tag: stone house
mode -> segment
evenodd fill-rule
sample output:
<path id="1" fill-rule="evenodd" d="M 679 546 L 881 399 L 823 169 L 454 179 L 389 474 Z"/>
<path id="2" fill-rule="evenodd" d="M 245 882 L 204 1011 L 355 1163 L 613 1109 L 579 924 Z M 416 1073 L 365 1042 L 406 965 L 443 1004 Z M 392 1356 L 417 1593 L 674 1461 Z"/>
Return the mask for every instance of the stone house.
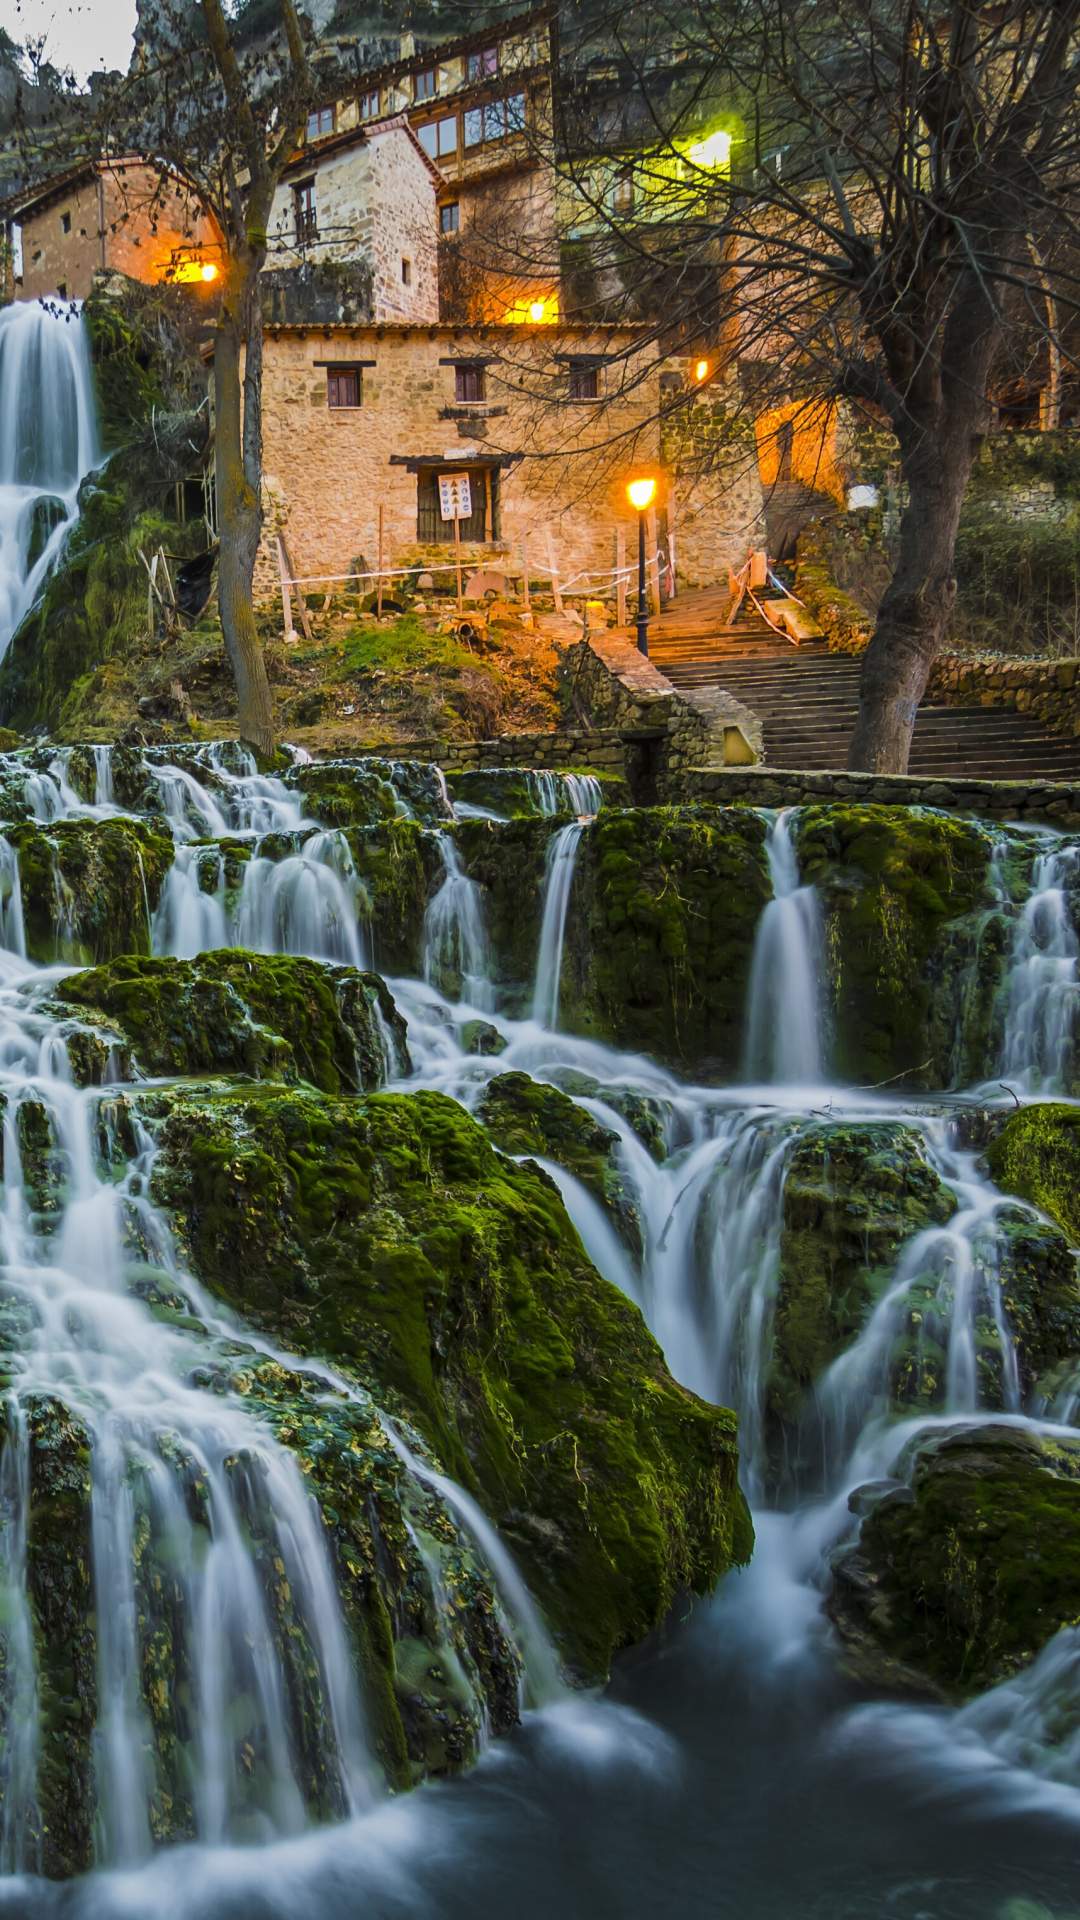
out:
<path id="1" fill-rule="evenodd" d="M 264 331 L 263 412 L 266 520 L 256 590 L 264 601 L 279 593 L 279 533 L 291 576 L 317 585 L 376 570 L 381 545 L 384 569 L 438 568 L 443 586 L 453 584 L 454 526 L 442 517 L 439 478 L 463 474 L 469 481 L 469 511 L 460 528 L 464 564 L 520 576 L 522 535 L 527 539 L 530 576 L 538 582 L 553 571 L 568 594 L 609 592 L 619 535 L 632 562 L 637 525 L 624 488 L 633 471 L 650 470 L 658 476 L 658 529 L 677 533 L 683 508 L 677 481 L 665 479 L 659 444 L 660 361 L 648 335 L 626 327 L 520 325 L 475 328 L 370 324 L 350 326 L 269 324 Z M 735 474 L 710 503 L 707 524 L 690 530 L 688 557 L 694 584 L 715 584 L 745 557 L 761 496 L 750 500 Z M 374 582 L 353 581 L 353 590 L 368 592 Z"/>
<path id="2" fill-rule="evenodd" d="M 317 143 L 307 143 L 287 169 L 277 189 L 268 226 L 270 246 L 264 305 L 268 318 L 288 322 L 321 318 L 327 284 L 345 268 L 342 297 L 349 309 L 331 317 L 410 322 L 439 320 L 436 195 L 443 178 L 420 142 L 406 114 L 336 130 Z"/>
<path id="3" fill-rule="evenodd" d="M 79 300 L 88 296 L 95 269 L 115 269 L 141 281 L 203 280 L 211 289 L 220 269 L 222 239 L 215 220 L 181 176 L 136 154 L 105 160 L 86 160 L 11 198 L 0 207 L 0 229 L 14 256 L 14 292 L 23 299 L 56 296 Z"/>

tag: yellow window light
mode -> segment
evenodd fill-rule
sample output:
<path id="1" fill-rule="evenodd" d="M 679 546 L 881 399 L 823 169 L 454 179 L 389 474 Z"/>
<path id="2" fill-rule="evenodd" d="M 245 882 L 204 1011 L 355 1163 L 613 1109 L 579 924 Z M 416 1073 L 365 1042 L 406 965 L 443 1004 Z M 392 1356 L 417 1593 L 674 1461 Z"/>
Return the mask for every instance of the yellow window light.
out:
<path id="1" fill-rule="evenodd" d="M 703 141 L 690 146 L 688 150 L 688 159 L 700 168 L 726 167 L 729 161 L 732 139 L 731 135 L 721 130 L 716 130 Z"/>
<path id="2" fill-rule="evenodd" d="M 709 363 L 705 360 L 699 360 L 696 366 L 696 378 L 700 382 L 705 380 L 709 372 Z"/>
<path id="3" fill-rule="evenodd" d="M 174 261 L 170 268 L 166 270 L 166 277 L 174 284 L 186 285 L 201 284 L 210 284 L 218 278 L 220 269 L 215 263 L 188 256 Z"/>
<path id="4" fill-rule="evenodd" d="M 644 477 L 628 482 L 627 493 L 630 500 L 635 509 L 641 512 L 647 509 L 653 500 L 656 490 L 656 480 L 651 477 Z"/>

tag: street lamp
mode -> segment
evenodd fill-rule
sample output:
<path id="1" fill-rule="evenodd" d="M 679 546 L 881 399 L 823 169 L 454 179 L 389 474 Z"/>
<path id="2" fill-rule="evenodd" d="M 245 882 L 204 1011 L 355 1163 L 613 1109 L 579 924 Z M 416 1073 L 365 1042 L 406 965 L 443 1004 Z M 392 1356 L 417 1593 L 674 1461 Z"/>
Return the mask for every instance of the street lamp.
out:
<path id="1" fill-rule="evenodd" d="M 640 652 L 648 658 L 648 620 L 646 590 L 645 514 L 652 502 L 656 491 L 656 480 L 651 477 L 642 477 L 628 482 L 627 493 L 633 507 L 637 510 L 639 527 L 638 578 L 637 645 Z"/>

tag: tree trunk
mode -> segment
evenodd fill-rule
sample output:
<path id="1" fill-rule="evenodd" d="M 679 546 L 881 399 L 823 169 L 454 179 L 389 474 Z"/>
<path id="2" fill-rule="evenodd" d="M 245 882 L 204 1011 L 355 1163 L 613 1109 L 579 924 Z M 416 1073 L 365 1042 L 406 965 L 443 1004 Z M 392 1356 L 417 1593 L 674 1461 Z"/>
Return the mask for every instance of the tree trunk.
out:
<path id="1" fill-rule="evenodd" d="M 231 289 L 223 304 L 215 348 L 214 370 L 216 426 L 215 452 L 220 540 L 218 591 L 225 645 L 237 686 L 240 737 L 264 757 L 272 756 L 275 745 L 272 702 L 253 610 L 253 574 L 260 539 L 262 516 L 260 486 L 261 430 L 259 380 L 261 372 L 261 330 L 253 365 L 250 350 L 244 381 L 246 407 L 255 414 L 241 426 L 240 364 L 242 320 L 257 310 L 258 271 L 239 292 Z"/>
<path id="2" fill-rule="evenodd" d="M 901 523 L 899 565 L 884 595 L 861 671 L 858 717 L 847 760 L 848 770 L 905 774 L 915 719 L 956 598 L 955 547 L 960 514 L 977 444 L 973 420 L 961 419 L 950 428 L 938 419 L 919 428 L 913 451 L 901 467 L 910 498 Z"/>

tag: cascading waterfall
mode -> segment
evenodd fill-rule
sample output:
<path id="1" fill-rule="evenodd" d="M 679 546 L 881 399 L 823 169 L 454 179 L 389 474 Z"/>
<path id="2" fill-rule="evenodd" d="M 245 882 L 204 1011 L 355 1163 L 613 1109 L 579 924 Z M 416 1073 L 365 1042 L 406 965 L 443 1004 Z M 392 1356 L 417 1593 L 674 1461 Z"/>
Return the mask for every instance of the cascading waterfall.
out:
<path id="1" fill-rule="evenodd" d="M 89 345 L 81 315 L 52 311 L 42 303 L 15 302 L 0 310 L 0 491 L 0 658 L 35 599 L 78 513 L 78 485 L 99 460 Z"/>
<path id="2" fill-rule="evenodd" d="M 750 984 L 747 1088 L 690 1088 L 651 1062 L 558 1031 L 559 980 L 575 860 L 599 791 L 566 784 L 577 817 L 551 831 L 531 1018 L 513 1021 L 497 1013 L 482 890 L 465 873 L 451 832 L 437 832 L 442 878 L 426 910 L 424 982 L 393 985 L 408 1022 L 412 1087 L 438 1087 L 474 1107 L 489 1077 L 515 1070 L 573 1089 L 575 1075 L 595 1091 L 574 1096 L 619 1139 L 615 1158 L 640 1210 L 645 1256 L 633 1259 L 576 1178 L 552 1166 L 586 1246 L 603 1272 L 641 1305 L 675 1375 L 700 1396 L 738 1409 L 745 1485 L 762 1516 L 762 1553 L 778 1582 L 777 1614 L 807 1660 L 830 1555 L 858 1526 L 847 1497 L 864 1484 L 901 1485 L 914 1439 L 933 1424 L 993 1422 L 1029 1426 L 1003 1288 L 1002 1197 L 954 1138 L 948 1116 L 897 1095 L 826 1086 L 821 931 L 816 896 L 799 882 L 795 819 L 771 819 L 767 848 L 774 895 L 759 923 Z M 20 1735 L 0 1746 L 0 1864 L 10 1873 L 39 1867 L 37 1670 L 25 1587 L 31 1414 L 35 1395 L 61 1399 L 88 1435 L 95 1606 L 101 1622 L 97 1753 L 102 1860 L 134 1864 L 153 1847 L 158 1752 L 140 1678 L 140 1615 L 147 1603 L 134 1544 L 149 1538 L 160 1565 L 178 1570 L 172 1603 L 191 1680 L 189 1832 L 216 1845 L 272 1838 L 370 1805 L 373 1775 L 324 1539 L 295 1461 L 236 1397 L 197 1384 L 206 1342 L 149 1314 L 136 1288 L 150 1275 L 223 1341 L 234 1335 L 180 1264 L 164 1221 L 146 1197 L 155 1148 L 144 1134 L 108 1169 L 99 1146 L 111 1091 L 75 1089 L 54 1016 L 35 1010 L 15 850 L 0 842 L 0 1086 L 4 1094 L 4 1286 L 23 1318 L 19 1373 L 8 1391 L 0 1469 L 0 1709 Z M 177 851 L 154 921 L 154 952 L 189 957 L 210 946 L 239 945 L 358 962 L 369 912 L 345 837 L 306 817 L 301 799 L 233 750 L 177 765 L 148 761 Z M 949 1219 L 909 1234 L 849 1346 L 821 1375 L 778 1461 L 769 1414 L 787 1187 L 794 1161 L 826 1124 L 883 1125 L 899 1122 L 917 1139 L 923 1161 L 956 1203 Z M 1008 961 L 1001 1074 L 1028 1092 L 1060 1084 L 1071 1045 L 1077 949 L 1068 903 L 1077 850 L 1028 835 L 1036 850 Z M 1061 1633 L 1029 1671 L 954 1716 L 932 1720 L 999 1761 L 1080 1788 L 1080 1633 Z M 525 1703 L 540 1707 L 558 1696 L 557 1660 L 535 1606 L 498 1534 L 468 1495 L 429 1464 L 387 1419 L 387 1440 L 406 1472 L 477 1543 L 522 1656 Z M 116 809 L 109 754 L 95 754 L 93 801 L 79 801 L 63 755 L 24 781 L 27 800 L 41 821 Z M 941 1371 L 932 1407 L 897 1404 L 894 1355 L 914 1326 L 916 1365 Z M 414 1518 L 446 1669 L 466 1688 L 436 1560 Z M 20 1112 L 44 1114 L 60 1203 L 45 1209 Z M 324 1799 L 312 1809 L 294 1728 L 315 1723 L 331 1765 Z M 493 1058 L 463 1052 L 459 1028 L 473 1010 L 489 1014 L 506 1046 Z M 268 1612 L 267 1556 L 285 1568 L 293 1658 Z M 627 1094 L 665 1115 L 658 1159 L 625 1118 Z M 1080 1382 L 1043 1413 L 1050 1421 L 1075 1418 Z M 909 1721 L 929 1739 L 930 1716 Z"/>
<path id="3" fill-rule="evenodd" d="M 441 885 L 431 898 L 425 911 L 423 961 L 424 979 L 430 984 L 456 990 L 459 997 L 482 1012 L 495 1011 L 495 996 L 489 979 L 490 955 L 479 889 L 465 872 L 451 835 L 440 829 L 436 837 L 444 875 Z"/>
<path id="4" fill-rule="evenodd" d="M 1060 1090 L 1080 1002 L 1077 963 L 1080 947 L 1067 900 L 1066 882 L 1075 879 L 1080 861 L 1080 849 L 1067 845 L 1038 853 L 1034 862 L 1030 893 L 1017 918 L 1010 961 L 1005 1034 L 1000 1067 L 1001 1078 L 1025 1092 Z"/>
<path id="5" fill-rule="evenodd" d="M 747 1072 L 752 1081 L 805 1086 L 819 1080 L 822 1073 L 822 940 L 820 908 L 813 888 L 800 885 L 797 855 L 791 834 L 791 814 L 784 811 L 771 823 L 765 844 L 774 897 L 764 911 L 757 932 L 752 966 L 747 1045 Z"/>

